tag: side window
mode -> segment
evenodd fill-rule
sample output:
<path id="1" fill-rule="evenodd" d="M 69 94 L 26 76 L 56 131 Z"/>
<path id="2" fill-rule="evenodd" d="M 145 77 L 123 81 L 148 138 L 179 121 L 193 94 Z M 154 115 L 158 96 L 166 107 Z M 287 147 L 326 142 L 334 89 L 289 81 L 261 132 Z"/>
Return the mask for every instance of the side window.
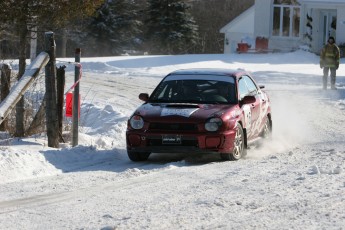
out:
<path id="1" fill-rule="evenodd" d="M 239 88 L 240 100 L 242 100 L 245 96 L 249 94 L 249 92 L 244 78 L 242 78 L 244 77 L 240 78 L 238 84 Z"/>
<path id="2" fill-rule="evenodd" d="M 255 84 L 251 78 L 247 76 L 244 76 L 243 79 L 245 79 L 248 89 L 249 93 L 253 95 L 256 95 L 258 90 Z"/>

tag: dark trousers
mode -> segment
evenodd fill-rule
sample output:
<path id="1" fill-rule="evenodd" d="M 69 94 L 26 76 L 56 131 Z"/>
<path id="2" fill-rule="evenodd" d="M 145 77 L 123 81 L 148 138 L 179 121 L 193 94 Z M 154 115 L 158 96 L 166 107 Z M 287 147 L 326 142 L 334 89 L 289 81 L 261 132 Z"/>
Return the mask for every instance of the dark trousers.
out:
<path id="1" fill-rule="evenodd" d="M 326 89 L 327 87 L 327 80 L 329 72 L 330 70 L 331 84 L 331 88 L 335 88 L 336 74 L 336 68 L 334 67 L 324 67 L 323 70 L 323 88 Z"/>

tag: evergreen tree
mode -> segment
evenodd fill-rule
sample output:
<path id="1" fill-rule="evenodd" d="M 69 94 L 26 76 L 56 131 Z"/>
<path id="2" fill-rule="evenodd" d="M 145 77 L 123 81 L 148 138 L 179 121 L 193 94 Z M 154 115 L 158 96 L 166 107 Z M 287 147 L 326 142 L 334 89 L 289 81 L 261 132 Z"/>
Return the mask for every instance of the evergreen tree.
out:
<path id="1" fill-rule="evenodd" d="M 139 36 L 141 32 L 139 28 L 142 23 L 139 19 L 138 21 L 137 11 L 135 8 L 135 1 L 123 0 L 114 0 L 104 3 L 98 11 L 97 16 L 92 18 L 90 22 L 89 29 L 91 40 L 89 41 L 92 45 L 91 49 L 93 50 L 94 55 L 114 55 L 121 54 L 126 49 L 134 49 L 140 41 Z"/>
<path id="2" fill-rule="evenodd" d="M 150 45 L 150 52 L 155 53 L 174 54 L 189 53 L 193 52 L 192 48 L 196 45 L 198 38 L 198 28 L 193 18 L 189 12 L 190 6 L 181 0 L 149 0 L 147 26 L 147 38 Z"/>
<path id="3" fill-rule="evenodd" d="M 57 0 L 11 0 L 3 1 L 0 1 L 0 30 L 9 25 L 13 26 L 15 34 L 19 37 L 19 66 L 18 79 L 20 79 L 24 73 L 26 64 L 27 52 L 26 53 L 30 32 L 30 30 L 34 30 L 36 28 L 49 28 L 50 30 L 55 29 L 58 27 L 62 27 L 71 20 L 85 17 L 92 14 L 95 10 L 104 0 L 87 0 L 79 1 Z M 24 136 L 25 127 L 24 126 L 24 100 L 23 98 L 16 104 L 16 131 L 15 135 L 20 137 Z"/>

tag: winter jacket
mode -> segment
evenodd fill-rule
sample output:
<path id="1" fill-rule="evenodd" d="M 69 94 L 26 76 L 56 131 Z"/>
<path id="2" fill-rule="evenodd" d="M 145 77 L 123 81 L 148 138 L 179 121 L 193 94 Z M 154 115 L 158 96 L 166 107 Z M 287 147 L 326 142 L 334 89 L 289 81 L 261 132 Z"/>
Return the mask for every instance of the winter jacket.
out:
<path id="1" fill-rule="evenodd" d="M 329 44 L 329 43 L 325 45 L 321 51 L 320 58 L 320 66 L 321 68 L 326 67 L 337 68 L 339 67 L 340 53 L 339 47 L 335 44 Z"/>

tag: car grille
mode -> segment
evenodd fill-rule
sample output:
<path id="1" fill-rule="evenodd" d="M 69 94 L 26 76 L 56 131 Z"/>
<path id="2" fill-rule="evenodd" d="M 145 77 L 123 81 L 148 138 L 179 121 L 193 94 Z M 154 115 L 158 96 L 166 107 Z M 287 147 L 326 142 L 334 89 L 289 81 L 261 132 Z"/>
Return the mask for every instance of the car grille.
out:
<path id="1" fill-rule="evenodd" d="M 151 146 L 166 146 L 164 147 L 169 146 L 188 146 L 197 147 L 198 145 L 198 141 L 196 140 L 182 140 L 182 143 L 179 145 L 173 145 L 175 144 L 167 145 L 166 144 L 164 145 L 162 144 L 162 140 L 160 139 L 149 139 L 148 141 L 148 145 Z"/>
<path id="2" fill-rule="evenodd" d="M 197 131 L 198 129 L 196 124 L 178 123 L 151 123 L 149 127 L 149 130 L 156 131 L 156 130 L 171 131 Z"/>

